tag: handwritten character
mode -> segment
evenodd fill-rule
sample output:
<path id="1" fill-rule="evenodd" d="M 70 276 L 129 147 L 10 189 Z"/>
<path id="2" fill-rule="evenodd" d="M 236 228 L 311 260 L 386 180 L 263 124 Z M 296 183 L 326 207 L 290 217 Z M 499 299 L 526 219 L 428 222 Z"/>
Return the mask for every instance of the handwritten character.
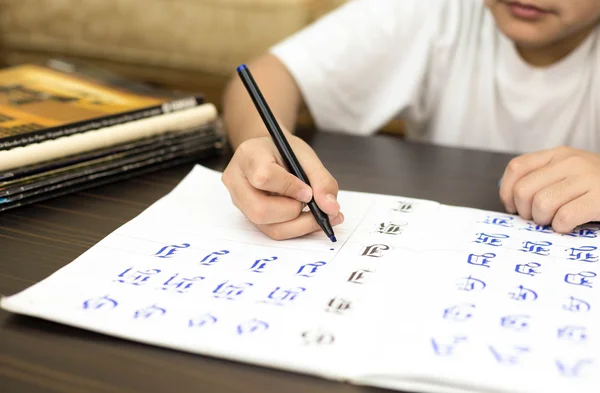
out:
<path id="1" fill-rule="evenodd" d="M 305 277 L 313 277 L 317 272 L 319 268 L 327 264 L 323 261 L 319 261 L 317 262 L 309 263 L 301 266 L 297 272 L 296 275 L 302 276 Z"/>
<path id="2" fill-rule="evenodd" d="M 83 301 L 83 308 L 86 309 L 95 309 L 95 310 L 103 308 L 106 309 L 113 309 L 117 307 L 118 303 L 115 299 L 111 298 L 107 295 L 99 298 L 94 298 Z"/>
<path id="3" fill-rule="evenodd" d="M 592 263 L 598 262 L 598 255 L 591 252 L 597 250 L 597 246 L 584 246 L 577 248 L 570 248 L 565 251 L 570 251 L 568 259 L 578 261 Z"/>
<path id="4" fill-rule="evenodd" d="M 193 328 L 199 328 L 203 327 L 207 325 L 212 325 L 216 323 L 217 323 L 218 319 L 213 315 L 209 313 L 208 313 L 195 318 L 193 318 L 188 321 L 188 327 Z"/>
<path id="5" fill-rule="evenodd" d="M 483 222 L 483 223 L 493 225 L 504 227 L 513 227 L 513 223 L 514 217 L 508 216 L 498 216 L 488 215 L 484 221 Z"/>
<path id="6" fill-rule="evenodd" d="M 527 222 L 528 226 L 527 228 L 521 228 L 521 230 L 524 230 L 532 232 L 548 234 L 554 233 L 554 230 L 553 230 L 551 225 L 537 225 L 531 222 Z"/>
<path id="7" fill-rule="evenodd" d="M 537 269 L 541 267 L 541 263 L 531 262 L 530 263 L 524 264 L 517 264 L 515 268 L 515 272 L 525 275 L 534 276 L 541 273 L 540 271 L 536 270 Z"/>
<path id="8" fill-rule="evenodd" d="M 381 223 L 380 223 L 377 230 L 376 229 L 376 233 L 392 235 L 398 235 L 402 233 L 402 228 L 408 224 L 405 222 L 396 223 L 392 222 L 383 222 Z"/>
<path id="9" fill-rule="evenodd" d="M 526 331 L 529 327 L 529 315 L 508 315 L 501 318 L 501 322 L 500 323 L 502 327 L 519 332 Z"/>
<path id="10" fill-rule="evenodd" d="M 186 243 L 181 244 L 183 245 L 168 245 L 163 247 L 155 254 L 154 255 L 159 258 L 169 258 L 173 256 L 178 249 L 181 249 L 190 247 L 190 244 Z"/>
<path id="11" fill-rule="evenodd" d="M 472 291 L 482 290 L 486 287 L 486 283 L 479 279 L 471 277 L 473 276 L 469 276 L 461 279 L 457 284 L 457 288 L 460 290 L 469 292 Z"/>
<path id="12" fill-rule="evenodd" d="M 283 306 L 287 303 L 292 303 L 299 294 L 305 292 L 306 288 L 302 287 L 290 288 L 284 288 L 277 286 L 268 296 L 266 300 L 262 302 Z"/>
<path id="13" fill-rule="evenodd" d="M 127 269 L 118 275 L 118 279 L 114 280 L 114 281 L 122 283 L 127 284 L 138 286 L 144 285 L 148 281 L 150 277 L 157 274 L 162 271 L 159 269 L 140 270 L 136 270 L 132 267 Z"/>
<path id="14" fill-rule="evenodd" d="M 529 353 L 530 349 L 526 347 L 514 346 L 513 348 L 500 350 L 494 346 L 487 346 L 494 357 L 494 358 L 499 364 L 506 365 L 515 365 L 519 363 L 521 359 L 525 354 Z"/>
<path id="15" fill-rule="evenodd" d="M 444 319 L 461 322 L 467 321 L 473 317 L 473 310 L 477 307 L 473 304 L 464 304 L 462 305 L 455 305 L 444 309 L 443 316 Z"/>
<path id="16" fill-rule="evenodd" d="M 134 316 L 135 319 L 139 319 L 141 318 L 146 319 L 154 315 L 163 315 L 166 313 L 166 309 L 159 307 L 155 304 L 148 307 L 135 311 Z"/>
<path id="17" fill-rule="evenodd" d="M 262 331 L 266 331 L 269 328 L 269 324 L 267 322 L 256 319 L 251 320 L 247 321 L 238 325 L 236 331 L 238 335 L 242 335 L 249 334 Z"/>
<path id="18" fill-rule="evenodd" d="M 263 269 L 266 267 L 268 262 L 276 261 L 279 258 L 275 256 L 269 258 L 261 259 L 256 260 L 250 268 L 251 271 L 254 272 L 258 273 L 262 273 Z"/>
<path id="19" fill-rule="evenodd" d="M 364 256 L 379 258 L 383 256 L 383 251 L 386 251 L 390 249 L 390 247 L 386 245 L 382 244 L 373 244 L 375 245 L 370 245 L 365 247 L 363 250 L 361 255 Z"/>
<path id="20" fill-rule="evenodd" d="M 337 297 L 333 297 L 335 298 L 330 299 L 325 310 L 325 311 L 337 314 L 343 314 L 348 312 L 351 308 L 351 301 L 343 298 Z"/>
<path id="21" fill-rule="evenodd" d="M 347 281 L 351 283 L 358 284 L 363 284 L 366 277 L 369 273 L 373 273 L 374 271 L 375 270 L 363 269 L 359 269 L 354 271 L 350 274 L 350 275 Z"/>
<path id="22" fill-rule="evenodd" d="M 538 295 L 534 290 L 526 288 L 521 285 L 517 287 L 518 291 L 512 292 L 509 293 L 511 299 L 518 301 L 533 301 L 537 300 L 538 296 Z"/>
<path id="23" fill-rule="evenodd" d="M 532 253 L 537 255 L 548 256 L 550 251 L 549 252 L 549 248 L 553 243 L 549 241 L 536 241 L 538 242 L 530 241 L 525 241 L 520 251 L 525 252 Z"/>
<path id="24" fill-rule="evenodd" d="M 174 291 L 180 293 L 184 293 L 188 292 L 191 287 L 192 287 L 194 283 L 201 281 L 205 279 L 205 277 L 199 276 L 187 278 L 180 278 L 176 280 L 180 274 L 176 273 L 166 281 L 162 285 L 161 289 L 165 291 Z"/>
<path id="25" fill-rule="evenodd" d="M 569 311 L 575 313 L 586 312 L 590 311 L 591 307 L 589 303 L 584 300 L 576 298 L 572 296 L 568 298 L 568 302 L 564 304 L 563 304 L 562 308 L 567 311 Z"/>
<path id="26" fill-rule="evenodd" d="M 570 362 L 568 363 L 562 360 L 556 360 L 555 363 L 557 367 L 559 374 L 564 377 L 573 378 L 581 377 L 584 370 L 584 368 L 588 367 L 594 364 L 594 361 L 591 359 L 581 359 L 574 362 Z"/>
<path id="27" fill-rule="evenodd" d="M 458 346 L 466 342 L 467 342 L 467 337 L 457 335 L 443 340 L 441 339 L 431 338 L 432 347 L 436 356 L 445 357 L 454 355 L 456 350 Z"/>
<path id="28" fill-rule="evenodd" d="M 469 254 L 468 259 L 467 257 L 467 262 L 472 265 L 480 266 L 489 268 L 490 267 L 491 259 L 495 258 L 497 254 L 491 253 L 486 253 L 479 255 L 473 254 Z"/>
<path id="29" fill-rule="evenodd" d="M 586 341 L 588 337 L 586 327 L 580 326 L 567 325 L 557 329 L 557 335 L 559 339 L 580 343 Z"/>
<path id="30" fill-rule="evenodd" d="M 241 296 L 245 290 L 253 286 L 255 284 L 249 283 L 242 283 L 234 285 L 235 284 L 229 284 L 229 281 L 225 281 L 217 286 L 212 292 L 214 297 L 221 299 L 234 300 Z"/>
<path id="31" fill-rule="evenodd" d="M 584 271 L 576 274 L 565 274 L 564 281 L 569 284 L 586 287 L 592 288 L 592 284 L 591 279 L 597 276 L 597 274 L 593 272 L 588 271 Z"/>
<path id="32" fill-rule="evenodd" d="M 320 345 L 332 345 L 335 341 L 335 337 L 332 333 L 320 330 L 308 330 L 302 332 L 301 336 L 305 345 L 313 345 L 311 344 Z"/>
<path id="33" fill-rule="evenodd" d="M 501 234 L 495 234 L 477 233 L 477 238 L 474 242 L 476 243 L 488 245 L 496 247 L 498 247 L 502 246 L 502 241 L 509 238 L 509 235 Z"/>
<path id="34" fill-rule="evenodd" d="M 201 265 L 207 265 L 209 266 L 218 262 L 219 261 L 219 257 L 225 255 L 229 254 L 229 250 L 222 250 L 218 251 L 215 251 L 210 253 L 203 258 L 200 262 Z"/>

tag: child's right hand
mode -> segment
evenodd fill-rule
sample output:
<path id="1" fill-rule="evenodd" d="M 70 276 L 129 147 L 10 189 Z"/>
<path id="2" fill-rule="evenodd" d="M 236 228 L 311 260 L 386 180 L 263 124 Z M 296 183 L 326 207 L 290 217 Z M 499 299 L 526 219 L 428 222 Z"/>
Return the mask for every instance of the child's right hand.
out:
<path id="1" fill-rule="evenodd" d="M 279 153 L 270 137 L 261 137 L 248 139 L 239 146 L 222 176 L 222 181 L 228 189 L 233 203 L 256 227 L 273 239 L 282 240 L 301 236 L 313 232 L 321 230 L 310 211 L 303 211 L 304 204 L 310 201 L 313 196 L 321 210 L 329 215 L 332 227 L 341 224 L 344 219 L 337 201 L 338 183 L 325 168 L 310 146 L 298 137 L 287 134 L 289 143 L 309 179 L 312 188 L 295 176 L 287 171 Z"/>

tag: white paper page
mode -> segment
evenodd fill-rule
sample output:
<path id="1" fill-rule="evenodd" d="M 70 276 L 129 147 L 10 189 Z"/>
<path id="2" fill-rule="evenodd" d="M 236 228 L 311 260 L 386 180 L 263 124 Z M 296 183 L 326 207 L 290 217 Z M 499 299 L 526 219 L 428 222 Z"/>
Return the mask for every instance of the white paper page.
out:
<path id="1" fill-rule="evenodd" d="M 357 382 L 391 388 L 428 392 L 446 392 L 457 391 L 530 393 L 573 392 L 597 392 L 600 385 L 600 320 L 599 316 L 600 256 L 599 224 L 575 229 L 570 235 L 555 234 L 550 227 L 541 227 L 514 216 L 458 207 L 441 206 L 419 230 L 422 236 L 410 250 L 400 250 L 410 270 L 402 269 L 412 278 L 403 280 L 406 286 L 381 301 L 387 311 L 373 317 L 378 318 L 380 343 L 374 345 L 372 358 L 377 359 Z"/>
<path id="2" fill-rule="evenodd" d="M 347 220 L 335 229 L 338 243 L 332 244 L 321 231 L 303 238 L 277 242 L 260 233 L 233 205 L 218 173 L 198 166 L 174 191 L 52 276 L 22 293 L 2 300 L 2 308 L 132 340 L 203 354 L 357 383 L 418 392 L 596 392 L 598 385 L 598 320 L 594 305 L 599 302 L 594 277 L 586 273 L 593 286 L 576 285 L 579 272 L 597 273 L 596 249 L 582 254 L 589 262 L 570 256 L 569 247 L 599 247 L 597 228 L 584 230 L 575 237 L 525 230 L 536 229 L 518 218 L 406 198 L 341 191 L 339 197 Z M 516 266 L 539 262 L 541 274 L 515 273 Z M 519 301 L 520 285 L 536 292 L 536 301 Z M 550 255 L 544 255 L 543 244 L 523 246 L 526 242 L 551 241 Z M 525 323 L 528 329 L 515 329 Z M 510 238 L 489 237 L 500 234 Z"/>
<path id="3" fill-rule="evenodd" d="M 373 322 L 369 315 L 388 289 L 388 278 L 398 266 L 393 259 L 379 260 L 394 247 L 408 246 L 419 232 L 412 225 L 429 210 L 438 210 L 439 203 L 410 200 L 416 210 L 411 219 L 399 220 L 404 214 L 393 209 L 403 209 L 403 202 L 395 197 L 341 191 L 339 198 L 345 212 L 345 222 L 334 229 L 339 242 L 333 244 L 321 231 L 299 239 L 274 241 L 256 229 L 233 205 L 219 173 L 197 166 L 170 194 L 158 201 L 136 218 L 119 228 L 71 263 L 45 280 L 14 296 L 2 299 L 1 306 L 8 310 L 128 339 L 181 350 L 343 380 L 360 374 L 375 338 Z"/>

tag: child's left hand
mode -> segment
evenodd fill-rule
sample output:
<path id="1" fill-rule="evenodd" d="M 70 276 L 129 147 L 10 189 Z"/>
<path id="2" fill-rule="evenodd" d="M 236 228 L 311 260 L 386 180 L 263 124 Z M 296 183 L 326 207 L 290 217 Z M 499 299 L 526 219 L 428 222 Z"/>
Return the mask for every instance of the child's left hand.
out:
<path id="1" fill-rule="evenodd" d="M 523 155 L 510 160 L 504 173 L 500 189 L 500 198 L 508 213 L 518 213 L 522 218 L 533 221 L 539 225 L 552 225 L 555 232 L 568 233 L 578 226 L 593 221 L 600 221 L 600 155 L 582 150 L 565 147 L 560 147 Z"/>

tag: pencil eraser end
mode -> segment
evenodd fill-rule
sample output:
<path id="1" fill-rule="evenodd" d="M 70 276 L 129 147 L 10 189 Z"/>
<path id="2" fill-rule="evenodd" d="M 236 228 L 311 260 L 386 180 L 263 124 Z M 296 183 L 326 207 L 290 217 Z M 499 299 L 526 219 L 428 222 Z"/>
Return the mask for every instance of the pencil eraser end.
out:
<path id="1" fill-rule="evenodd" d="M 337 240 L 335 236 L 333 235 L 329 237 L 331 241 L 335 243 L 336 241 L 337 243 Z"/>
<path id="2" fill-rule="evenodd" d="M 237 67 L 237 72 L 241 72 L 243 70 L 247 69 L 247 66 L 244 64 L 241 65 Z"/>

